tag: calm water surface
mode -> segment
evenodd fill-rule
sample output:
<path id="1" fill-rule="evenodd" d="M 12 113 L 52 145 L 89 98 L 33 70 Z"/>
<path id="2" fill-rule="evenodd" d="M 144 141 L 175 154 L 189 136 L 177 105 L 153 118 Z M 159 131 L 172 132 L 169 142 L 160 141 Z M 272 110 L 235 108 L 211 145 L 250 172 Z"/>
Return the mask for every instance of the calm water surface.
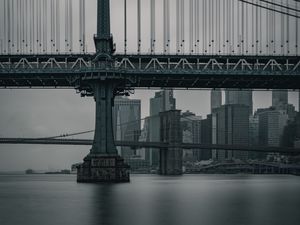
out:
<path id="1" fill-rule="evenodd" d="M 72 175 L 32 175 L 10 176 L 0 176 L 0 225 L 7 225 L 128 225 L 253 225 L 300 225 L 300 177 L 290 176 L 264 176 L 230 175 L 185 175 L 181 177 L 161 177 L 154 175 L 132 175 L 130 184 L 79 184 L 75 182 L 76 177 Z"/>

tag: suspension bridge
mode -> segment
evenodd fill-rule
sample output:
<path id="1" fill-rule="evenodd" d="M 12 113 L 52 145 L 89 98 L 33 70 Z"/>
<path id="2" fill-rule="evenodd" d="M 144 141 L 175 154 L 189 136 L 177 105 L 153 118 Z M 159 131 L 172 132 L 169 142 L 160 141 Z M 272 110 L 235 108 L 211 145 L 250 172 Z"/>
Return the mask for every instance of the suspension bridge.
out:
<path id="1" fill-rule="evenodd" d="M 74 88 L 83 96 L 94 96 L 96 103 L 96 123 L 94 140 L 91 152 L 85 159 L 79 170 L 78 181 L 101 181 L 105 180 L 128 181 L 129 177 L 126 167 L 117 153 L 113 136 L 111 111 L 113 99 L 116 95 L 129 95 L 132 89 L 139 87 L 144 88 L 156 87 L 163 88 L 228 88 L 247 89 L 251 88 L 262 89 L 300 89 L 299 27 L 299 1 L 293 0 L 208 0 L 165 0 L 161 1 L 149 0 L 126 0 L 122 1 L 96 0 L 93 8 L 98 9 L 94 19 L 87 14 L 87 4 L 93 2 L 82 0 L 1 0 L 0 45 L 0 88 Z M 94 37 L 95 51 L 88 51 L 92 37 L 86 33 L 87 26 L 98 18 Z"/>

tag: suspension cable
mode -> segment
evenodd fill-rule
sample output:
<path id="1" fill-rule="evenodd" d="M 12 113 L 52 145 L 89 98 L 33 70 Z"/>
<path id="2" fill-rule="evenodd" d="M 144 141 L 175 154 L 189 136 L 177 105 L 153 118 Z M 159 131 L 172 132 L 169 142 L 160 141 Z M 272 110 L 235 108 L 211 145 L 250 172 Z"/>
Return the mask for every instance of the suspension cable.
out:
<path id="1" fill-rule="evenodd" d="M 274 11 L 275 12 L 284 14 L 290 16 L 298 18 L 300 18 L 299 16 L 289 13 L 279 10 L 275 9 L 274 10 L 268 7 L 264 6 L 260 4 L 253 3 L 245 0 L 237 0 L 251 5 L 252 5 L 268 10 Z"/>
<path id="2" fill-rule="evenodd" d="M 141 52 L 141 0 L 137 0 L 137 43 L 138 41 L 137 45 L 137 49 L 139 55 Z"/>

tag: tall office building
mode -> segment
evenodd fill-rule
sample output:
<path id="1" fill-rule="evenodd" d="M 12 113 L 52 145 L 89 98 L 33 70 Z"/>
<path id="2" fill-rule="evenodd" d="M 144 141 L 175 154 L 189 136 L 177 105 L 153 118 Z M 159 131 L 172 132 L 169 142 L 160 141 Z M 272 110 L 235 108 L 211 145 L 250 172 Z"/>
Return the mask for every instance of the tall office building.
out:
<path id="1" fill-rule="evenodd" d="M 252 90 L 242 91 L 230 89 L 227 89 L 225 92 L 225 104 L 228 105 L 237 104 L 241 105 L 245 105 L 249 107 L 249 116 L 252 115 L 253 111 L 253 105 L 252 94 Z"/>
<path id="2" fill-rule="evenodd" d="M 272 108 L 264 109 L 259 109 L 257 112 L 259 119 L 259 144 L 263 146 L 271 146 L 278 147 L 280 144 L 281 139 L 283 132 L 284 127 L 287 125 L 288 117 L 288 113 L 287 115 L 286 110 L 276 110 L 275 108 L 271 107 Z"/>
<path id="3" fill-rule="evenodd" d="M 181 125 L 182 133 L 182 138 L 184 143 L 201 143 L 201 127 L 202 117 L 200 116 L 196 116 L 194 113 L 187 111 L 183 113 L 182 113 L 180 121 Z M 184 149 L 183 152 L 183 160 L 186 161 L 194 161 L 199 160 L 198 157 L 200 149 Z"/>
<path id="4" fill-rule="evenodd" d="M 131 99 L 124 97 L 117 96 L 114 101 L 113 114 L 113 122 L 114 136 L 116 140 L 133 141 L 137 141 L 140 135 L 141 123 L 141 100 Z M 125 160 L 128 159 L 136 153 L 129 147 L 117 147 L 118 152 Z"/>
<path id="5" fill-rule="evenodd" d="M 286 108 L 288 104 L 288 90 L 273 90 L 272 93 L 272 107 L 273 107 L 278 110 L 286 109 Z"/>
<path id="6" fill-rule="evenodd" d="M 222 93 L 221 89 L 214 89 L 212 90 L 211 91 L 210 101 L 211 105 L 211 113 L 212 113 L 214 109 L 219 108 L 222 104 Z"/>
<path id="7" fill-rule="evenodd" d="M 212 121 L 212 140 L 213 144 L 241 145 L 249 145 L 249 107 L 245 105 L 236 105 L 224 105 L 214 111 Z M 213 150 L 213 159 L 220 161 L 236 159 L 245 160 L 248 158 L 248 152 L 242 151 L 220 150 Z"/>
<path id="8" fill-rule="evenodd" d="M 159 113 L 171 110 L 175 110 L 176 108 L 176 101 L 174 97 L 173 96 L 173 90 L 164 90 L 162 91 L 156 92 L 154 98 L 150 98 L 150 116 L 148 120 L 149 130 L 148 135 L 149 133 L 149 141 L 157 142 L 160 141 L 160 120 Z M 159 162 L 159 150 L 157 149 L 151 148 L 147 150 L 146 155 L 148 154 L 149 156 L 149 161 L 151 166 L 158 166 Z"/>

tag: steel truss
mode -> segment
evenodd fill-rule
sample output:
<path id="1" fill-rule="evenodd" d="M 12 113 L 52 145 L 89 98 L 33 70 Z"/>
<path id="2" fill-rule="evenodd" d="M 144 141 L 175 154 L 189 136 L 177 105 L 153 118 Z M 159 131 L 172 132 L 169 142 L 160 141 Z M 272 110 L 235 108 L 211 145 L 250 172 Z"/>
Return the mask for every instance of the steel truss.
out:
<path id="1" fill-rule="evenodd" d="M 101 61 L 97 60 L 93 54 L 81 54 L 76 55 L 12 55 L 0 56 L 0 88 L 37 87 L 46 87 L 59 88 L 74 87 L 82 90 L 87 89 L 85 81 L 96 80 L 105 78 L 116 79 L 120 80 L 120 87 L 125 89 L 127 88 L 142 87 L 149 88 L 153 87 L 170 88 L 244 88 L 271 89 L 300 89 L 300 58 L 296 56 L 213 56 L 204 55 L 202 56 L 192 55 L 113 55 L 112 58 L 108 57 Z"/>

